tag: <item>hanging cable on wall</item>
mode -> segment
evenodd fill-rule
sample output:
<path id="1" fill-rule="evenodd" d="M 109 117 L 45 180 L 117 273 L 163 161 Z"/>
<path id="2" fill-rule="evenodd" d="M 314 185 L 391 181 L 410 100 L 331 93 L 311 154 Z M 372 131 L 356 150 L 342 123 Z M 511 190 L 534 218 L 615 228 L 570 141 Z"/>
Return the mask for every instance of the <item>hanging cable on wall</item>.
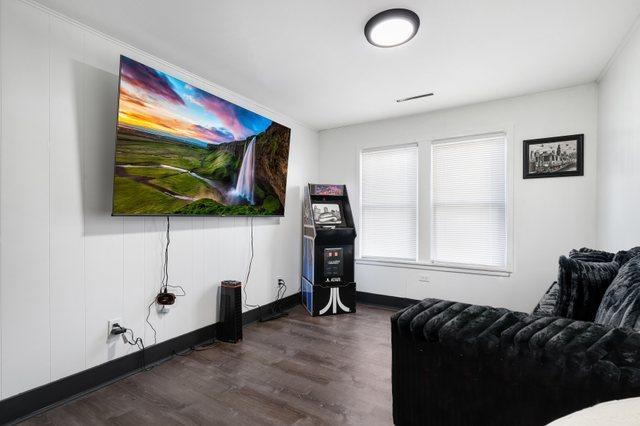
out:
<path id="1" fill-rule="evenodd" d="M 248 308 L 256 308 L 260 309 L 262 305 L 256 304 L 248 304 L 248 298 L 247 289 L 250 277 L 253 262 L 254 258 L 254 229 L 253 216 L 250 219 L 250 258 L 244 282 L 242 286 L 244 297 L 244 301 L 243 305 Z"/>
<path id="2" fill-rule="evenodd" d="M 153 332 L 154 344 L 157 344 L 157 331 L 150 320 L 151 310 L 154 305 L 161 305 L 164 312 L 166 310 L 166 306 L 173 304 L 176 298 L 186 296 L 186 291 L 181 285 L 169 285 L 169 247 L 171 242 L 170 233 L 170 217 L 166 216 L 166 229 L 164 251 L 162 265 L 162 274 L 159 292 L 147 306 L 147 310 L 146 323 L 149 325 Z M 169 289 L 176 289 L 181 293 L 175 293 L 169 292 Z"/>
<path id="3" fill-rule="evenodd" d="M 262 310 L 262 305 L 258 304 L 250 304 L 248 301 L 248 296 L 247 289 L 251 274 L 252 266 L 254 258 L 254 229 L 253 217 L 250 218 L 250 256 L 249 263 L 242 288 L 244 298 L 243 305 L 246 308 L 258 308 L 258 320 L 261 322 L 269 321 L 275 319 L 280 318 L 288 314 L 282 311 L 281 303 L 287 288 L 284 279 L 278 279 L 278 288 L 276 298 L 272 307 L 272 312 L 264 316 Z"/>

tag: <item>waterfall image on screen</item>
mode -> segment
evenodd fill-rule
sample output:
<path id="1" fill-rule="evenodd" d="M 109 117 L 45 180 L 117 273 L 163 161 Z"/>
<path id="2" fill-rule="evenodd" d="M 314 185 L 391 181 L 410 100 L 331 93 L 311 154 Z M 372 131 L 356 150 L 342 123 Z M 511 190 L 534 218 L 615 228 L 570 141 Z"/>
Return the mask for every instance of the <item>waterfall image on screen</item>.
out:
<path id="1" fill-rule="evenodd" d="M 113 201 L 113 215 L 284 215 L 284 210 L 290 136 L 290 129 L 267 118 L 236 105 L 162 72 L 123 56 L 121 58 Z"/>

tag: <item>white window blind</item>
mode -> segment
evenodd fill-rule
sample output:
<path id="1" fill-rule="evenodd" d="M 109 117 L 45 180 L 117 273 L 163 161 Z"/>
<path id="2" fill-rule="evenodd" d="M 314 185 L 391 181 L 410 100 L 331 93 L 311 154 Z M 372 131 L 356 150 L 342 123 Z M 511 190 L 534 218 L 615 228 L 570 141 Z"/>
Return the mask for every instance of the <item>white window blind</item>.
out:
<path id="1" fill-rule="evenodd" d="M 363 151 L 361 155 L 361 216 L 360 251 L 362 257 L 392 258 L 397 259 L 416 260 L 417 254 L 417 180 L 418 150 L 416 145 L 375 150 Z"/>
<path id="2" fill-rule="evenodd" d="M 433 142 L 432 147 L 432 202 L 431 257 L 434 262 L 445 263 L 453 263 L 505 268 L 507 264 L 506 185 L 506 139 L 504 135 L 481 138 L 477 137 L 464 140 Z"/>

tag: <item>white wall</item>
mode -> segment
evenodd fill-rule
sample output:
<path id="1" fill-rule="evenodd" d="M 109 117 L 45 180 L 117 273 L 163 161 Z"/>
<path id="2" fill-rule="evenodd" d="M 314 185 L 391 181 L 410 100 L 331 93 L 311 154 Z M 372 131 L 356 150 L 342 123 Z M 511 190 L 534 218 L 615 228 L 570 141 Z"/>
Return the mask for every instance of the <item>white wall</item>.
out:
<path id="1" fill-rule="evenodd" d="M 640 222 L 638 212 L 640 212 L 640 49 L 640 30 L 637 28 L 630 36 L 627 43 L 619 52 L 599 85 L 599 122 L 598 175 L 598 242 L 602 247 L 613 251 L 626 249 L 640 245 Z"/>
<path id="2" fill-rule="evenodd" d="M 430 113 L 368 123 L 320 132 L 321 180 L 328 183 L 346 183 L 350 192 L 356 223 L 359 215 L 358 196 L 358 153 L 360 148 L 417 142 L 499 130 L 503 128 L 512 129 L 512 156 L 514 175 L 514 246 L 513 273 L 510 277 L 488 276 L 397 267 L 356 264 L 356 280 L 359 291 L 420 299 L 430 297 L 505 307 L 529 312 L 557 275 L 557 258 L 574 247 L 593 246 L 596 238 L 596 157 L 597 89 L 594 83 L 566 89 Z M 585 172 L 583 177 L 571 177 L 522 180 L 522 141 L 526 139 L 556 136 L 576 133 L 585 133 Z M 421 275 L 429 275 L 429 283 L 418 282 Z M 427 187 L 421 191 L 426 196 Z"/>
<path id="3" fill-rule="evenodd" d="M 250 303 L 267 303 L 275 298 L 277 276 L 286 279 L 289 294 L 298 290 L 300 271 L 301 187 L 317 177 L 317 133 L 288 118 L 202 80 L 160 60 L 40 8 L 15 0 L 3 0 L 0 4 L 1 101 L 0 186 L 0 399 L 111 360 L 133 350 L 118 339 L 107 343 L 107 320 L 119 317 L 149 344 L 153 341 L 150 328 L 145 326 L 146 307 L 159 288 L 165 218 L 126 218 L 110 216 L 115 130 L 117 85 L 119 54 L 124 54 L 269 117 L 292 128 L 286 211 L 285 218 L 255 218 L 255 258 L 248 290 Z M 217 286 L 221 279 L 244 279 L 249 259 L 249 230 L 247 218 L 171 218 L 172 228 L 169 266 L 171 283 L 183 285 L 188 292 L 166 315 L 151 314 L 162 341 L 217 321 Z"/>

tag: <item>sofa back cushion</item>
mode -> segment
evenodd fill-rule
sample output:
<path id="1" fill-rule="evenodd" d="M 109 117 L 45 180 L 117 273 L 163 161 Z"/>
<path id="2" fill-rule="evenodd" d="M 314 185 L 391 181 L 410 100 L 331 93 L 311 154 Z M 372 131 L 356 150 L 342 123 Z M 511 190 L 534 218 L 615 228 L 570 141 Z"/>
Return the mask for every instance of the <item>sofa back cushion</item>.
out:
<path id="1" fill-rule="evenodd" d="M 562 256 L 559 260 L 559 271 L 558 275 L 559 295 L 555 314 L 566 318 L 587 321 L 593 321 L 606 291 L 618 273 L 619 265 L 615 262 L 587 262 Z"/>
<path id="2" fill-rule="evenodd" d="M 640 247 L 635 247 L 628 250 L 625 250 L 617 252 L 614 258 L 614 260 L 622 266 L 628 262 L 631 259 L 639 255 L 640 255 Z"/>
<path id="3" fill-rule="evenodd" d="M 569 254 L 569 257 L 573 259 L 578 260 L 590 262 L 609 262 L 613 261 L 615 256 L 614 253 L 583 247 L 577 250 L 576 249 L 572 249 Z"/>
<path id="4" fill-rule="evenodd" d="M 531 314 L 549 316 L 556 316 L 560 315 L 558 305 L 560 293 L 558 282 L 556 280 L 547 290 L 538 303 Z M 569 253 L 569 258 L 576 260 L 587 262 L 612 262 L 615 256 L 614 253 L 583 247 L 579 249 L 572 249 Z"/>
<path id="5" fill-rule="evenodd" d="M 595 323 L 616 327 L 629 327 L 640 331 L 640 256 L 636 256 L 627 261 L 620 269 L 618 274 L 606 292 L 596 314 Z"/>

